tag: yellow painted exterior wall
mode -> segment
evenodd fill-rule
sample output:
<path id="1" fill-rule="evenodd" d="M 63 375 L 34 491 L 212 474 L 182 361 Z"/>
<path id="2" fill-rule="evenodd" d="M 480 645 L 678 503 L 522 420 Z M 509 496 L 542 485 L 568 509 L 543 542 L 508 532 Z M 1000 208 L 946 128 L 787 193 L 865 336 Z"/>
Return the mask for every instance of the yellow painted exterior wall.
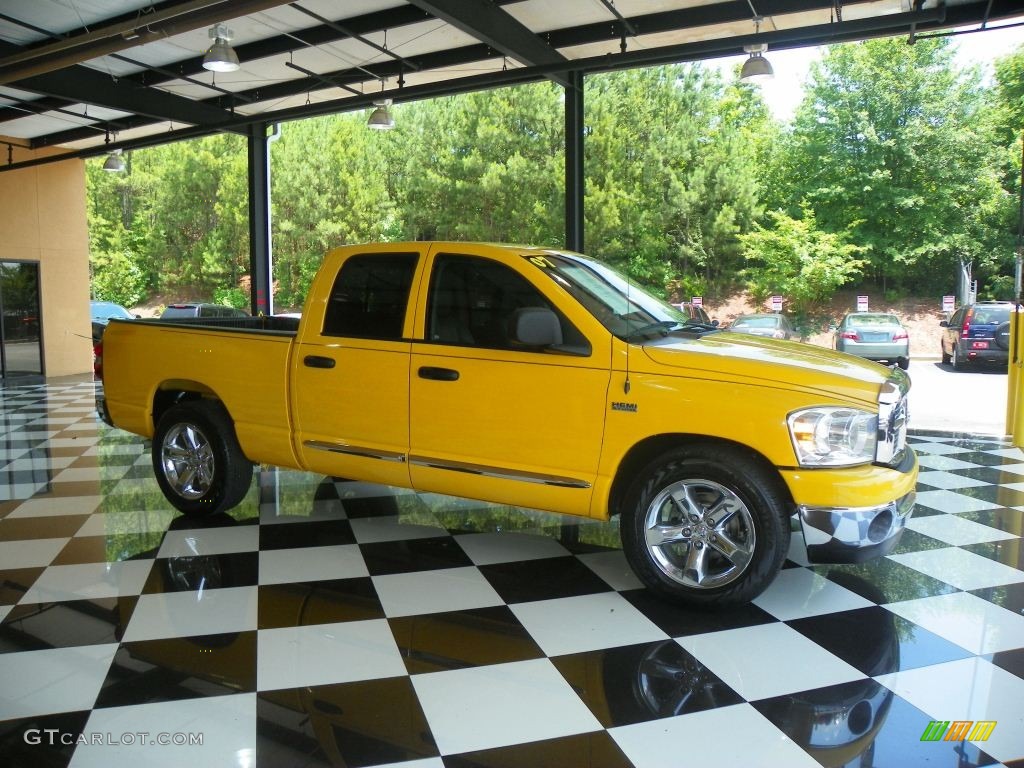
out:
<path id="1" fill-rule="evenodd" d="M 89 311 L 89 276 L 84 161 L 76 158 L 63 162 L 0 173 L 0 260 L 30 261 L 39 262 L 44 369 L 48 378 L 88 372 L 92 365 L 91 329 Z M 60 153 L 54 149 L 34 151 L 15 146 L 13 150 L 14 163 Z M 9 139 L 14 144 L 24 143 L 19 139 Z M 0 152 L 6 152 L 6 146 L 0 144 Z"/>

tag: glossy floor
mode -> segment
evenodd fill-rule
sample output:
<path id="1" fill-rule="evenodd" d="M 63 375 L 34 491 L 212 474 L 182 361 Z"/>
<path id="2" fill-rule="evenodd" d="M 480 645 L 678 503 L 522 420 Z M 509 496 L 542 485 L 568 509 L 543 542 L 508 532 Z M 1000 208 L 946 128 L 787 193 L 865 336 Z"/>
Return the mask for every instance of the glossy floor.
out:
<path id="1" fill-rule="evenodd" d="M 1024 452 L 994 440 L 915 436 L 922 467 L 917 508 L 897 554 L 862 566 L 806 567 L 797 544 L 775 584 L 746 609 L 713 613 L 672 609 L 644 593 L 626 566 L 612 525 L 274 470 L 260 470 L 248 498 L 233 514 L 196 522 L 173 514 L 156 487 L 144 442 L 95 421 L 92 382 L 72 380 L 0 389 L 0 764 L 7 766 L 400 766 L 423 768 L 486 766 L 939 766 L 1024 765 L 1024 556 L 1020 547 L 1024 501 Z M 988 737 L 949 726 L 961 739 L 921 741 L 932 720 L 995 722 Z"/>

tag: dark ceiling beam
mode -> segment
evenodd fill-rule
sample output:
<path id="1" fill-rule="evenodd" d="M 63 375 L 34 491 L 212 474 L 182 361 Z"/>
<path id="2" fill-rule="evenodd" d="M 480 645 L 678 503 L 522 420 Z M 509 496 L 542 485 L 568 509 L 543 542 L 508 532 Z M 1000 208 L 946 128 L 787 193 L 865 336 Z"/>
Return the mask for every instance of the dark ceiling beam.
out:
<path id="1" fill-rule="evenodd" d="M 235 18 L 286 4 L 287 0 L 189 0 L 146 13 L 136 14 L 127 19 L 65 35 L 59 40 L 19 48 L 0 57 L 0 84 L 9 84 L 34 76 L 55 71 L 99 57 L 139 46 L 149 42 L 205 27 L 231 18 Z"/>
<path id="2" fill-rule="evenodd" d="M 641 49 L 623 54 L 595 56 L 571 62 L 577 72 L 592 73 L 681 62 L 693 62 L 741 52 L 743 46 L 759 40 L 779 49 L 802 47 L 814 43 L 837 43 L 861 40 L 866 38 L 907 34 L 914 23 L 919 30 L 950 27 L 950 15 L 956 25 L 976 23 L 977 18 L 940 8 L 802 28 L 682 44 L 652 49 Z M 516 68 L 484 74 L 321 102 L 253 115 L 238 115 L 218 129 L 235 130 L 257 123 L 282 122 L 345 112 L 368 107 L 378 98 L 390 98 L 397 102 L 408 102 L 545 80 L 550 72 L 561 67 L 561 63 L 552 65 Z M 49 163 L 72 157 L 97 157 L 117 148 L 128 150 L 159 145 L 172 141 L 195 138 L 211 133 L 209 129 L 193 127 L 154 136 L 92 147 L 52 158 L 44 158 L 0 167 L 0 172 Z M 996 7 L 1014 0 L 994 0 Z M 477 50 L 487 46 L 470 46 Z"/>
<path id="3" fill-rule="evenodd" d="M 742 53 L 744 44 L 767 41 L 774 48 L 788 48 L 908 33 L 916 19 L 918 31 L 979 23 L 989 4 L 987 0 L 945 8 L 945 21 L 938 20 L 933 12 L 926 21 L 921 15 L 902 14 L 768 33 L 710 41 L 571 61 L 572 69 L 593 72 L 682 61 L 692 61 Z M 425 70 L 495 59 L 494 51 L 484 44 L 416 57 L 417 61 Z M 492 82 L 496 86 L 542 79 L 548 72 L 534 67 L 522 78 L 522 70 L 495 73 L 477 78 L 449 81 L 452 93 L 487 87 L 478 83 Z M 246 91 L 241 95 L 254 101 L 278 99 L 320 89 L 319 81 L 309 78 L 279 83 Z M 72 129 L 32 139 L 32 147 L 49 146 L 92 138 L 96 132 L 83 129 Z M 305 115 L 314 115 L 359 108 L 358 96 L 324 103 L 335 106 L 322 110 L 320 104 L 307 105 Z M 993 0 L 989 18 L 994 20 L 1014 17 L 1020 14 L 1018 0 Z M 366 74 L 355 69 L 321 74 L 332 82 L 358 85 L 366 81 Z M 631 19 L 649 34 L 670 21 L 665 14 L 653 14 Z M 410 88 L 367 94 L 367 104 L 374 98 L 390 97 L 398 101 L 411 100 Z M 608 40 L 611 23 L 601 25 L 588 25 L 590 39 L 581 42 Z M 559 40 L 572 39 L 566 44 L 580 44 L 576 27 L 548 33 Z M 399 74 L 394 61 L 374 65 L 374 73 L 381 78 Z M 284 112 L 262 113 L 265 122 L 292 119 L 304 115 L 299 107 L 299 113 L 286 117 Z M 154 122 L 144 119 L 123 118 L 119 121 L 127 127 L 141 127 Z M 793 0 L 776 1 L 769 6 L 777 13 L 793 6 Z M 803 0 L 800 7 L 821 6 L 821 2 Z M 719 15 L 726 12 L 720 5 L 703 7 L 706 13 L 717 7 Z M 560 69 L 562 64 L 550 65 Z"/>
<path id="4" fill-rule="evenodd" d="M 116 79 L 107 74 L 81 66 L 73 66 L 61 71 L 41 74 L 17 82 L 17 88 L 70 101 L 76 101 L 160 120 L 168 120 L 193 124 L 205 125 L 221 123 L 230 118 L 230 113 L 220 108 L 165 92 L 139 86 L 122 78 Z"/>
<path id="5" fill-rule="evenodd" d="M 489 0 L 475 0 L 471 3 L 464 0 L 408 0 L 411 4 L 450 24 L 503 54 L 512 58 L 527 66 L 540 66 L 568 62 L 560 53 L 545 42 L 528 28 Z M 569 79 L 556 72 L 548 76 L 565 86 L 569 87 Z M 571 68 L 567 66 L 563 72 Z"/>

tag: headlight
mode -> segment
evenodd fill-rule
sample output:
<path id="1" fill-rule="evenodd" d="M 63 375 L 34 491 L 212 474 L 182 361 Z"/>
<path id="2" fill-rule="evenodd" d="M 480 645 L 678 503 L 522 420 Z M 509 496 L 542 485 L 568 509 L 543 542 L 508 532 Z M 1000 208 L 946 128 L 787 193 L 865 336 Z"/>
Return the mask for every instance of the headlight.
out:
<path id="1" fill-rule="evenodd" d="M 799 464 L 806 467 L 835 466 L 845 466 L 872 462 L 875 454 L 878 424 L 877 414 L 848 408 L 834 407 L 817 407 L 792 413 L 788 418 L 789 429 Z"/>

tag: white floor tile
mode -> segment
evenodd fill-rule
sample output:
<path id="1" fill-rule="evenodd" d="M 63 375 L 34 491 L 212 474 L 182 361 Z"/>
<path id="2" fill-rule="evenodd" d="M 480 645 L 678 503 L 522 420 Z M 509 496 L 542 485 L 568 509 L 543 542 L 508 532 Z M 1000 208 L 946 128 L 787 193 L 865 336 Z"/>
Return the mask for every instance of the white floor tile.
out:
<path id="1" fill-rule="evenodd" d="M 49 566 L 40 576 L 20 600 L 20 604 L 39 603 L 140 594 L 151 569 L 152 560 Z"/>
<path id="2" fill-rule="evenodd" d="M 1024 647 L 1024 617 L 969 593 L 961 592 L 887 604 L 885 608 L 940 636 L 945 638 L 975 654 L 985 654 Z"/>
<path id="3" fill-rule="evenodd" d="M 637 768 L 680 768 L 683 764 L 704 768 L 734 768 L 738 766 L 756 766 L 760 768 L 820 768 L 820 764 L 747 703 L 676 717 L 656 720 L 610 729 L 609 733 Z"/>
<path id="4" fill-rule="evenodd" d="M 988 741 L 977 745 L 996 759 L 1007 763 L 1024 758 L 1024 708 L 1020 705 L 1024 700 L 1024 680 L 980 658 L 969 658 L 880 676 L 876 679 L 934 719 L 943 721 L 966 720 L 998 721 Z"/>
<path id="5" fill-rule="evenodd" d="M 580 561 L 593 571 L 614 589 L 620 591 L 643 588 L 643 584 L 629 565 L 622 550 L 591 553 L 577 556 Z"/>
<path id="6" fill-rule="evenodd" d="M 598 730 L 602 727 L 548 659 L 528 661 L 417 675 L 412 680 L 440 752 L 445 755 L 560 737 Z"/>
<path id="7" fill-rule="evenodd" d="M 972 449 L 941 441 L 927 441 L 929 442 L 915 443 L 913 446 L 915 452 L 920 453 L 938 455 L 947 455 L 971 452 Z"/>
<path id="8" fill-rule="evenodd" d="M 27 568 L 49 565 L 70 539 L 66 538 L 41 539 L 10 541 L 0 541 L 0 568 L 5 569 Z"/>
<path id="9" fill-rule="evenodd" d="M 403 518 L 396 516 L 381 516 L 352 519 L 350 523 L 355 538 L 360 544 L 394 541 L 401 541 L 435 537 L 448 534 L 441 524 L 435 521 L 430 524 L 403 522 Z"/>
<path id="10" fill-rule="evenodd" d="M 484 565 L 524 560 L 530 560 L 566 556 L 570 554 L 562 545 L 548 536 L 525 534 L 513 532 L 502 532 L 498 533 L 476 533 L 457 536 L 455 539 L 476 565 Z"/>
<path id="11" fill-rule="evenodd" d="M 224 768 L 230 766 L 239 768 L 256 764 L 256 694 L 238 694 L 197 699 L 101 709 L 92 712 L 84 730 L 88 734 L 111 734 L 111 741 L 131 739 L 132 744 L 112 745 L 101 744 L 76 747 L 70 766 L 74 768 L 135 768 L 140 765 L 149 768 Z M 182 733 L 187 740 L 193 733 L 202 737 L 202 744 L 155 744 L 160 734 L 174 735 Z M 148 735 L 143 740 L 137 736 L 141 733 Z"/>
<path id="12" fill-rule="evenodd" d="M 83 515 L 92 514 L 103 500 L 103 496 L 77 496 L 70 497 L 39 499 L 30 499 L 23 502 L 7 516 L 12 519 L 17 518 L 82 514 Z"/>
<path id="13" fill-rule="evenodd" d="M 907 524 L 908 528 L 946 543 L 956 546 L 1018 538 L 1014 535 L 952 514 L 941 514 L 924 517 L 912 517 Z"/>
<path id="14" fill-rule="evenodd" d="M 139 599 L 124 635 L 124 641 L 131 641 L 237 632 L 257 629 L 257 600 L 258 592 L 256 587 L 234 587 L 229 588 L 142 595 Z"/>
<path id="15" fill-rule="evenodd" d="M 243 525 L 212 528 L 183 529 L 167 531 L 157 557 L 185 557 L 199 555 L 210 555 L 254 551 L 259 549 L 259 528 L 254 525 Z"/>
<path id="16" fill-rule="evenodd" d="M 922 453 L 918 455 L 918 462 L 922 468 L 947 471 L 959 469 L 975 468 L 979 465 L 950 456 L 946 456 L 927 454 Z"/>
<path id="17" fill-rule="evenodd" d="M 118 646 L 115 643 L 0 654 L 0 720 L 26 717 L 48 713 L 90 709 L 93 705 Z"/>
<path id="18" fill-rule="evenodd" d="M 893 560 L 964 590 L 970 590 L 1015 583 L 1024 582 L 1024 572 L 968 551 L 954 547 L 930 550 L 888 556 Z"/>
<path id="19" fill-rule="evenodd" d="M 860 679 L 865 677 L 857 670 L 782 622 L 739 629 L 702 634 L 677 639 L 678 643 L 748 701 L 783 695 Z"/>
<path id="20" fill-rule="evenodd" d="M 811 616 L 872 606 L 874 603 L 806 568 L 789 568 L 781 571 L 767 590 L 754 600 L 754 604 L 776 617 L 784 621 Z"/>
<path id="21" fill-rule="evenodd" d="M 259 556 L 259 584 L 280 584 L 297 582 L 364 577 L 369 575 L 358 545 L 353 544 L 278 550 L 260 551 Z"/>
<path id="22" fill-rule="evenodd" d="M 921 471 L 918 478 L 920 482 L 935 488 L 951 490 L 989 485 L 986 482 L 944 471 Z"/>
<path id="23" fill-rule="evenodd" d="M 402 574 L 392 574 L 373 577 L 373 582 L 386 615 L 394 617 L 470 609 L 504 604 L 502 599 L 475 566 Z"/>
<path id="24" fill-rule="evenodd" d="M 666 634 L 617 593 L 601 593 L 590 595 L 514 604 L 509 607 L 546 654 L 552 656 L 667 639 Z"/>
<path id="25" fill-rule="evenodd" d="M 948 490 L 934 490 L 917 493 L 916 504 L 942 512 L 953 513 L 979 511 L 999 508 L 998 504 L 974 498 Z"/>
<path id="26" fill-rule="evenodd" d="M 264 630 L 259 630 L 257 669 L 257 684 L 260 691 L 391 677 L 406 675 L 406 669 L 387 622 L 380 619 Z"/>

